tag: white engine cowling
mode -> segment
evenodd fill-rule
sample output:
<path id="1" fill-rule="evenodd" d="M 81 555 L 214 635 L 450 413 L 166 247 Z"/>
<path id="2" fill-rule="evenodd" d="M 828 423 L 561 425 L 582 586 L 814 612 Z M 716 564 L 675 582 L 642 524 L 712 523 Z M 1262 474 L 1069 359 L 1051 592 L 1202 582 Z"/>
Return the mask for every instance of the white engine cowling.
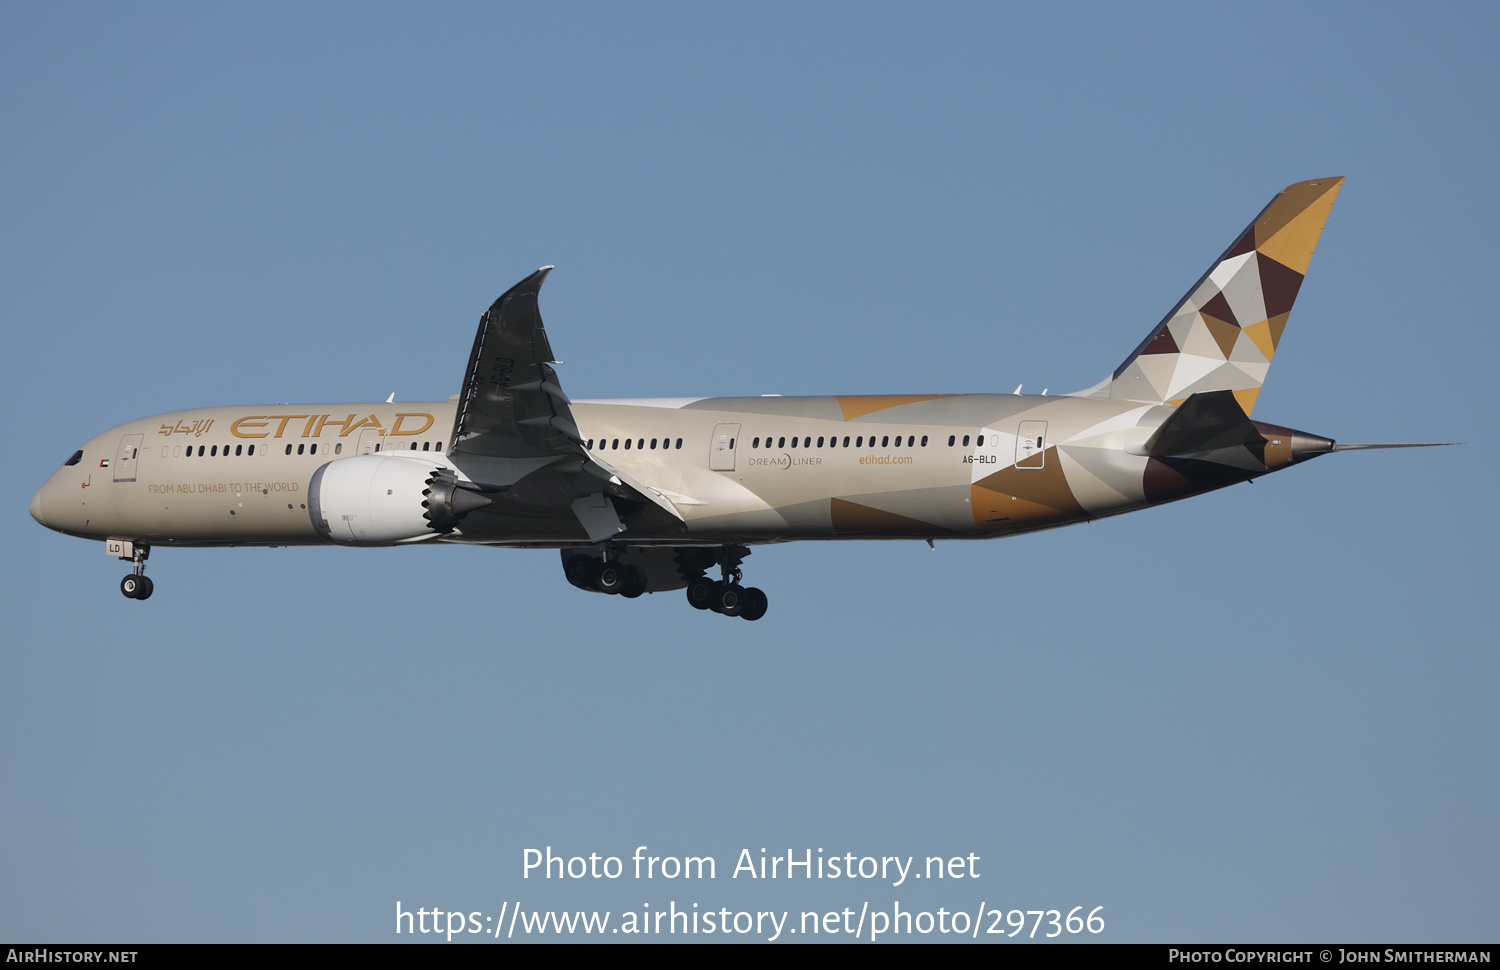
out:
<path id="1" fill-rule="evenodd" d="M 327 541 L 351 546 L 387 545 L 430 537 L 447 530 L 435 528 L 428 508 L 433 479 L 448 470 L 444 462 L 385 454 L 373 454 L 337 459 L 318 468 L 309 484 L 309 514 L 314 528 Z"/>

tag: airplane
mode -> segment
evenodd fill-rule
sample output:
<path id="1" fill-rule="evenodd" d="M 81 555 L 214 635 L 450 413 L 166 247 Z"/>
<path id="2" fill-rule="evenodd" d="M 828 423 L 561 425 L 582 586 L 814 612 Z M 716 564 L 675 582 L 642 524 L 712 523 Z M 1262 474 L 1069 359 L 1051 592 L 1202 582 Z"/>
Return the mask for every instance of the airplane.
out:
<path id="1" fill-rule="evenodd" d="M 683 589 L 692 607 L 755 621 L 768 611 L 767 594 L 743 583 L 742 565 L 754 545 L 802 540 L 868 539 L 936 541 L 1010 536 L 1118 515 L 1246 481 L 1335 451 L 1451 443 L 1347 444 L 1250 417 L 1343 178 L 1296 182 L 1278 194 L 1110 375 L 1093 387 L 1067 394 L 923 394 L 573 400 L 563 391 L 538 307 L 539 290 L 553 267 L 543 267 L 504 293 L 481 317 L 459 393 L 439 402 L 207 407 L 167 413 L 113 427 L 78 448 L 35 495 L 29 510 L 38 523 L 61 533 L 104 542 L 107 554 L 133 563 L 120 588 L 126 597 L 145 601 L 154 591 L 144 567 L 152 548 L 297 545 L 396 546 L 433 542 L 560 550 L 565 578 L 580 589 L 626 597 Z"/>

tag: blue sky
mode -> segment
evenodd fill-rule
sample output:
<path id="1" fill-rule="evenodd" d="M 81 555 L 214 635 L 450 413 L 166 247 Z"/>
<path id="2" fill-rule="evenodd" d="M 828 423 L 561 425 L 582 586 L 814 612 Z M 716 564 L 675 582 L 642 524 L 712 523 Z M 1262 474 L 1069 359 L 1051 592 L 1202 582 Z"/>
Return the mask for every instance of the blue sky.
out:
<path id="1" fill-rule="evenodd" d="M 0 306 L 10 349 L 0 364 L 14 447 L 1 509 L 17 540 L 0 571 L 9 633 L 0 656 L 0 938 L 53 941 L 395 941 L 394 909 L 683 909 L 1102 909 L 1116 941 L 1482 941 L 1496 938 L 1497 750 L 1492 380 L 1497 28 L 1491 5 L 1078 5 L 1056 10 L 988 4 L 225 6 L 10 5 L 0 17 Z M 690 610 L 677 593 L 626 601 L 573 590 L 553 553 L 472 549 L 165 551 L 150 561 L 157 595 L 140 605 L 118 595 L 122 564 L 30 521 L 29 496 L 84 439 L 136 416 L 217 403 L 442 399 L 457 390 L 477 317 L 498 294 L 542 264 L 557 263 L 541 304 L 572 397 L 1077 390 L 1111 370 L 1282 185 L 1347 175 L 1255 416 L 1343 440 L 1464 440 L 1463 448 L 1334 455 L 1251 485 L 1088 526 L 987 543 L 811 543 L 758 549 L 745 568 L 772 608 L 754 625 Z M 729 878 L 742 848 L 864 856 L 978 855 L 979 878 L 938 883 Z M 700 882 L 523 879 L 522 852 L 549 845 L 562 854 L 714 856 L 720 876 Z"/>

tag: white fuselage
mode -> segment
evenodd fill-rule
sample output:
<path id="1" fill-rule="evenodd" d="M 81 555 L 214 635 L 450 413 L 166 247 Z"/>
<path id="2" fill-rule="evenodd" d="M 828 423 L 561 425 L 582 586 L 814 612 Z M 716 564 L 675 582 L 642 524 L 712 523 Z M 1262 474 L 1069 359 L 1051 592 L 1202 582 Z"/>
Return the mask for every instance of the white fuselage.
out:
<path id="1" fill-rule="evenodd" d="M 679 512 L 681 528 L 631 532 L 620 540 L 641 543 L 769 542 L 799 539 L 985 537 L 1045 528 L 1147 505 L 1140 483 L 1146 459 L 1134 453 L 1166 410 L 1125 402 L 1014 395 L 955 396 L 689 399 L 573 402 L 572 411 L 588 452 L 663 496 Z M 182 546 L 320 544 L 307 507 L 307 486 L 319 466 L 345 458 L 374 453 L 447 462 L 455 403 L 290 405 L 204 408 L 161 415 L 115 427 L 84 444 L 80 460 L 56 471 L 32 502 L 33 516 L 50 527 L 76 536 Z M 521 506 L 487 510 L 442 539 L 504 545 L 567 545 L 587 541 L 572 515 Z M 1010 495 L 1005 506 L 993 491 L 975 485 L 1011 468 L 1039 495 Z M 1064 465 L 1082 459 L 1091 474 L 1073 477 L 1069 502 L 1047 502 L 1044 494 Z"/>

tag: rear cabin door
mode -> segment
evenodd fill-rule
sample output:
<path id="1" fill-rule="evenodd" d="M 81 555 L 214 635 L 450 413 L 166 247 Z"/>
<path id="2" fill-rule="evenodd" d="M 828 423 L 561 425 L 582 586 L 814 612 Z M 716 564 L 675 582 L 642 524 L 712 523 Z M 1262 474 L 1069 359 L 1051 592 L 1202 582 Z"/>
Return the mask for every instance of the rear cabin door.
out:
<path id="1" fill-rule="evenodd" d="M 1044 469 L 1047 421 L 1028 420 L 1020 422 L 1016 444 L 1015 464 L 1017 468 L 1035 470 Z"/>

